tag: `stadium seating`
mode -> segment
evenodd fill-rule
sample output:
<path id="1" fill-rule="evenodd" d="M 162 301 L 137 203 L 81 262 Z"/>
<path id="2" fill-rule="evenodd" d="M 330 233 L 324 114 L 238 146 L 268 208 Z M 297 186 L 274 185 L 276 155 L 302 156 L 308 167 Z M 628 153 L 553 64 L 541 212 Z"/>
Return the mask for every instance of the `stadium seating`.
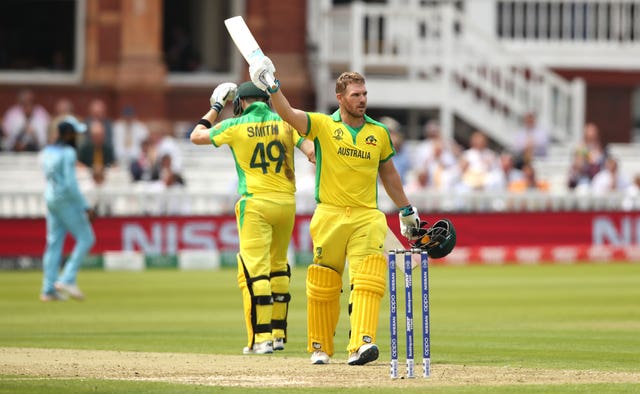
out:
<path id="1" fill-rule="evenodd" d="M 145 182 L 132 183 L 128 170 L 121 167 L 110 168 L 103 188 L 99 190 L 91 189 L 90 175 L 86 169 L 79 168 L 78 175 L 82 187 L 92 202 L 98 193 L 108 203 L 111 215 L 160 215 L 172 213 L 166 211 L 167 204 L 182 204 L 185 209 L 174 212 L 178 214 L 207 215 L 232 212 L 236 198 L 237 176 L 231 150 L 225 146 L 217 149 L 207 146 L 197 146 L 182 138 L 178 142 L 183 158 L 183 175 L 186 185 L 183 189 L 162 193 Z M 440 196 L 432 193 L 409 196 L 413 203 L 428 211 L 483 211 L 560 209 L 621 209 L 639 208 L 637 198 L 630 204 L 623 195 L 611 195 L 600 199 L 574 195 L 566 189 L 566 180 L 570 159 L 570 148 L 566 146 L 552 146 L 548 157 L 535 161 L 535 167 L 539 178 L 548 181 L 551 187 L 548 194 L 532 194 L 508 197 L 505 193 L 496 194 L 476 193 L 464 196 Z M 37 153 L 14 153 L 2 152 L 0 159 L 0 217 L 43 217 L 46 211 L 42 195 L 45 185 Z M 300 152 L 296 151 L 295 158 L 298 191 L 297 198 L 299 212 L 311 213 L 315 205 L 313 194 L 314 168 Z M 610 144 L 609 151 L 619 159 L 621 169 L 631 177 L 640 173 L 640 143 L 626 144 Z M 395 207 L 380 187 L 380 209 L 391 212 Z M 407 144 L 411 150 L 411 140 Z"/>

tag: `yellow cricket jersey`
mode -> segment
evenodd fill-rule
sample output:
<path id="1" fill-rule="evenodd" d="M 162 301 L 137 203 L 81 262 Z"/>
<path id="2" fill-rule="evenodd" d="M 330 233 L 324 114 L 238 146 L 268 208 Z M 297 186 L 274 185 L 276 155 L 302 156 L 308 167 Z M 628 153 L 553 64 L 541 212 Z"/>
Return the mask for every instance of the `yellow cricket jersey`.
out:
<path id="1" fill-rule="evenodd" d="M 388 160 L 395 154 L 387 127 L 365 115 L 365 124 L 357 131 L 341 121 L 339 110 L 331 115 L 316 113 L 307 113 L 308 121 L 308 132 L 306 137 L 314 142 L 316 158 L 316 190 L 315 194 L 317 202 L 346 207 L 362 207 L 377 208 L 377 181 L 379 164 Z"/>
<path id="2" fill-rule="evenodd" d="M 295 193 L 295 181 L 293 151 L 295 146 L 299 145 L 303 140 L 295 129 L 285 122 L 263 102 L 255 102 L 246 108 L 242 116 L 235 118 L 230 118 L 220 122 L 210 129 L 210 138 L 214 146 L 218 147 L 224 144 L 229 144 L 234 157 L 238 179 L 238 194 L 245 196 L 260 193 L 276 192 L 281 193 Z"/>

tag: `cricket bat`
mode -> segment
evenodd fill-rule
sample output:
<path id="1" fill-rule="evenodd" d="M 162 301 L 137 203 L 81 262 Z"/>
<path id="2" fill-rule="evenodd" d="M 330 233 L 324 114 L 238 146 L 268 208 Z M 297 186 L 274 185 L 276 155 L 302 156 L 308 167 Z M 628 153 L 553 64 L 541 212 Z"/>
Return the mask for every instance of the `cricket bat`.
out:
<path id="1" fill-rule="evenodd" d="M 397 237 L 389 227 L 387 227 L 387 232 L 385 237 L 384 246 L 385 253 L 387 253 L 391 250 L 406 250 L 411 248 L 403 244 Z M 412 254 L 412 269 L 421 264 L 421 258 L 419 254 Z M 396 264 L 401 270 L 404 266 L 404 258 L 398 258 L 396 260 Z"/>
<path id="2" fill-rule="evenodd" d="M 224 22 L 227 29 L 236 46 L 248 64 L 251 65 L 256 60 L 265 56 L 263 52 L 245 22 L 242 16 L 235 16 L 225 20 Z M 268 85 L 271 86 L 275 85 L 275 81 L 268 74 L 266 77 Z"/>

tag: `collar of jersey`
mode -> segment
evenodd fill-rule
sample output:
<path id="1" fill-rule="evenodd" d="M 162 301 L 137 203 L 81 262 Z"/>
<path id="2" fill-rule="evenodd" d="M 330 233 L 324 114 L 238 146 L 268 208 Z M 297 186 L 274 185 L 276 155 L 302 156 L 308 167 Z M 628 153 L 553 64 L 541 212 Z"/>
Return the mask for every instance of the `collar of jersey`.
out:
<path id="1" fill-rule="evenodd" d="M 339 109 L 335 111 L 331 116 L 332 119 L 337 122 L 341 122 L 340 110 Z M 369 117 L 365 114 L 364 117 L 366 123 L 374 123 L 374 120 Z"/>
<path id="2" fill-rule="evenodd" d="M 243 115 L 247 115 L 247 114 L 256 112 L 265 111 L 271 111 L 269 107 L 266 103 L 260 101 L 256 101 L 248 106 L 243 113 Z"/>

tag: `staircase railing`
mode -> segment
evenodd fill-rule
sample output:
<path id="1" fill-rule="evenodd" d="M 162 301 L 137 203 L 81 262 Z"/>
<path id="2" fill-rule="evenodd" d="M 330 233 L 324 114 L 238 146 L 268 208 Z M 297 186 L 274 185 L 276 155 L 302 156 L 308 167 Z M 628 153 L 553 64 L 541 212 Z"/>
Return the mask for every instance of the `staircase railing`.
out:
<path id="1" fill-rule="evenodd" d="M 320 58 L 324 65 L 319 82 L 324 84 L 329 80 L 331 71 L 349 69 L 364 72 L 368 79 L 379 78 L 398 80 L 398 91 L 406 84 L 426 81 L 440 85 L 437 90 L 441 95 L 438 101 L 443 132 L 452 133 L 454 115 L 458 116 L 474 126 L 482 129 L 500 143 L 508 143 L 512 132 L 519 127 L 521 117 L 528 111 L 536 111 L 540 122 L 548 127 L 554 140 L 561 143 L 575 141 L 581 137 L 584 114 L 584 84 L 578 80 L 571 82 L 523 57 L 510 54 L 494 37 L 490 37 L 448 3 L 431 6 L 412 5 L 401 7 L 355 2 L 348 6 L 334 6 L 324 18 Z"/>

